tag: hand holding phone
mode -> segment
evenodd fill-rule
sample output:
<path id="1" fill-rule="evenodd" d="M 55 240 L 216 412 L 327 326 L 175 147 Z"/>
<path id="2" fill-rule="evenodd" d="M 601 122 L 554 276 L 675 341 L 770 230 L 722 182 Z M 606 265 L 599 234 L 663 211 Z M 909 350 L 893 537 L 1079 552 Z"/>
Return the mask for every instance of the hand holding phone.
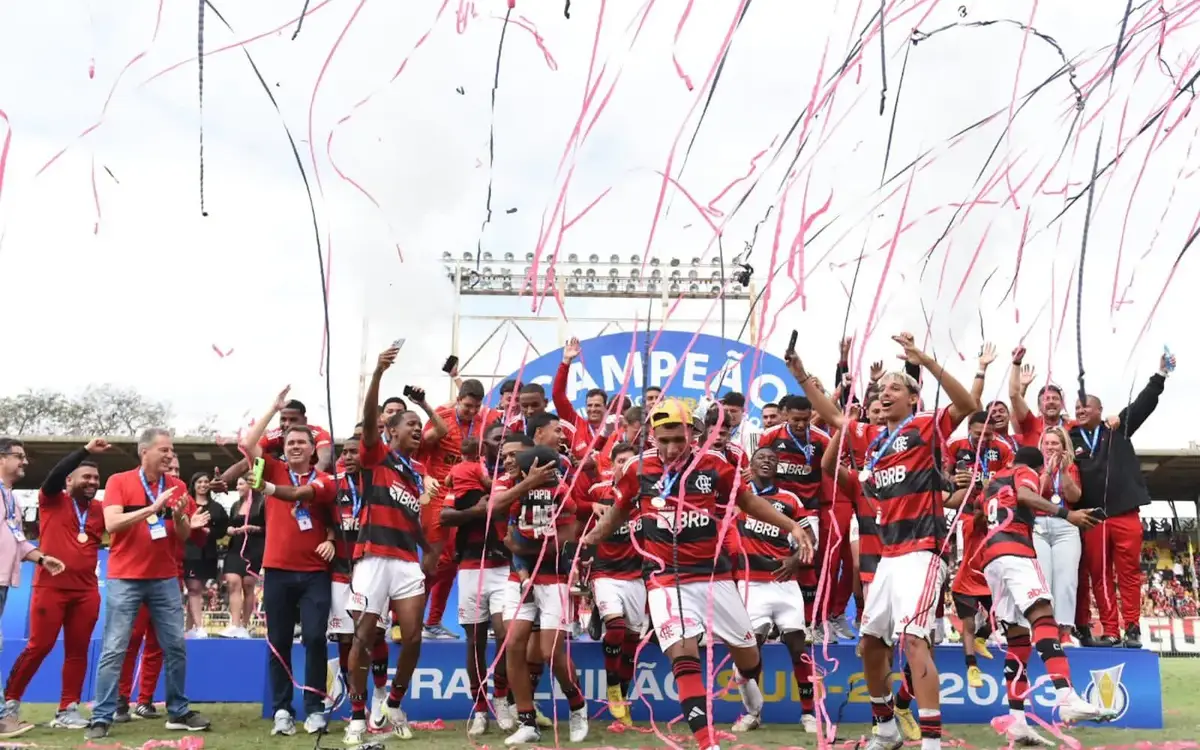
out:
<path id="1" fill-rule="evenodd" d="M 425 402 L 425 392 L 422 388 L 410 385 L 406 385 L 403 389 L 402 393 L 404 397 L 410 399 L 415 403 L 420 404 Z"/>
<path id="2" fill-rule="evenodd" d="M 446 374 L 452 377 L 456 375 L 459 359 L 456 355 L 450 355 L 446 360 L 441 370 Z"/>
<path id="3" fill-rule="evenodd" d="M 785 359 L 790 359 L 796 355 L 796 346 L 798 339 L 798 330 L 793 329 L 790 336 L 787 348 L 785 351 Z"/>

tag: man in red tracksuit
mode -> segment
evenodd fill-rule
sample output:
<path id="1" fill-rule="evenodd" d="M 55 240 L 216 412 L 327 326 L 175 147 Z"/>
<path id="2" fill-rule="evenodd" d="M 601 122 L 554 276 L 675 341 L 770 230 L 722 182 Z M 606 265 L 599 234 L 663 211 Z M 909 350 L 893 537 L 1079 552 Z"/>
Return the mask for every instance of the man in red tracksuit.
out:
<path id="1" fill-rule="evenodd" d="M 1091 642 L 1098 647 L 1119 645 L 1118 595 L 1120 615 L 1124 622 L 1124 645 L 1128 648 L 1141 648 L 1140 618 L 1142 575 L 1140 564 L 1143 531 L 1138 510 L 1151 501 L 1131 439 L 1157 406 L 1167 375 L 1174 367 L 1174 357 L 1163 355 L 1159 369 L 1135 399 L 1119 413 L 1120 424 L 1114 430 L 1102 421 L 1102 405 L 1098 397 L 1090 395 L 1075 405 L 1078 424 L 1071 427 L 1070 435 L 1082 483 L 1082 497 L 1077 507 L 1101 510 L 1106 520 L 1082 534 L 1084 567 L 1099 611 L 1103 635 Z M 1086 602 L 1085 590 L 1081 580 L 1081 602 Z M 1091 635 L 1080 627 L 1085 644 Z"/>

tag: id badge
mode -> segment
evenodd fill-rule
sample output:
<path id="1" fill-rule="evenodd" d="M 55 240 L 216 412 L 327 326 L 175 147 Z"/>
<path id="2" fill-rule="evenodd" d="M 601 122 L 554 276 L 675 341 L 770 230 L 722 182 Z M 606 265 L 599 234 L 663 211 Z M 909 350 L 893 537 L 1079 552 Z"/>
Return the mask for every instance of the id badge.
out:
<path id="1" fill-rule="evenodd" d="M 157 516 L 151 516 L 148 521 L 151 540 L 160 540 L 166 538 L 167 531 L 162 519 Z"/>
<path id="2" fill-rule="evenodd" d="M 26 538 L 19 523 L 15 520 L 10 520 L 7 522 L 10 529 L 16 542 L 21 543 L 25 542 Z"/>
<path id="3" fill-rule="evenodd" d="M 304 508 L 296 507 L 295 515 L 298 525 L 301 531 L 307 531 L 312 529 L 312 520 L 309 511 Z"/>

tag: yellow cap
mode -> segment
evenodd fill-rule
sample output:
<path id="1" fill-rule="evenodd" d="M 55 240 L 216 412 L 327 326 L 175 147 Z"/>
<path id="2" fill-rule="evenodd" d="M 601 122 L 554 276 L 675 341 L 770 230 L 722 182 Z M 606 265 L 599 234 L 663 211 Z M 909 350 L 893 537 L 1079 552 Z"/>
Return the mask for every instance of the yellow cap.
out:
<path id="1" fill-rule="evenodd" d="M 669 399 L 658 403 L 650 415 L 650 424 L 651 428 L 676 425 L 690 425 L 692 420 L 688 409 L 682 402 L 676 399 Z"/>

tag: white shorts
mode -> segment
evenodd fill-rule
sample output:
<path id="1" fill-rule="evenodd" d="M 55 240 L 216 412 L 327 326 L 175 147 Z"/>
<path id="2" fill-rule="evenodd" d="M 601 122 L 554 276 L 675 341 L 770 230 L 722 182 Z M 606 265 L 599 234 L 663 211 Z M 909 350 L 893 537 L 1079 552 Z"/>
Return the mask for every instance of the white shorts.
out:
<path id="1" fill-rule="evenodd" d="M 1052 602 L 1051 591 L 1045 580 L 1040 567 L 1036 559 L 1009 555 L 1004 555 L 989 562 L 983 571 L 993 598 L 993 613 L 997 620 L 1017 626 L 1028 628 L 1029 624 L 1024 613 L 1038 601 Z"/>
<path id="2" fill-rule="evenodd" d="M 946 564 L 932 551 L 916 551 L 897 557 L 883 557 L 880 561 L 865 601 L 860 632 L 864 635 L 870 635 L 892 644 L 897 636 L 902 636 L 928 639 L 936 613 L 936 606 L 947 572 Z"/>
<path id="3" fill-rule="evenodd" d="M 331 635 L 349 635 L 355 632 L 355 619 L 350 615 L 349 606 L 351 594 L 351 588 L 349 584 L 334 581 L 332 585 L 331 594 L 331 605 L 327 629 L 327 633 Z M 387 630 L 387 624 L 382 617 L 378 621 L 377 627 L 381 630 Z"/>
<path id="4" fill-rule="evenodd" d="M 603 577 L 592 579 L 591 584 L 594 602 L 602 620 L 624 615 L 628 631 L 640 632 L 645 620 L 647 593 L 645 585 L 641 578 L 626 580 Z"/>
<path id="5" fill-rule="evenodd" d="M 509 570 L 506 566 L 480 569 L 459 569 L 457 576 L 458 598 L 458 620 L 461 625 L 473 625 L 488 622 L 491 616 L 502 614 L 505 597 L 505 589 L 508 582 Z"/>
<path id="6" fill-rule="evenodd" d="M 806 630 L 806 625 L 803 594 L 797 582 L 738 581 L 738 591 L 745 604 L 754 632 L 764 634 L 769 631 L 772 624 L 776 625 L 782 633 L 786 633 Z"/>
<path id="7" fill-rule="evenodd" d="M 376 615 L 381 617 L 390 610 L 390 602 L 421 596 L 425 593 L 424 583 L 425 578 L 419 563 L 400 560 L 395 558 L 371 555 L 367 555 L 355 563 L 352 575 L 352 592 L 347 609 L 352 612 L 363 612 Z"/>
<path id="8" fill-rule="evenodd" d="M 556 584 L 534 584 L 522 601 L 520 582 L 510 580 L 506 582 L 502 618 L 505 622 L 516 621 L 538 622 L 542 630 L 557 630 L 566 631 L 570 629 L 567 615 L 570 605 L 570 595 L 568 586 L 564 583 Z"/>
<path id="9" fill-rule="evenodd" d="M 694 582 L 649 589 L 647 595 L 651 618 L 662 652 L 683 639 L 699 637 L 704 632 L 721 640 L 731 647 L 754 647 L 756 643 L 748 613 L 733 580 L 718 580 L 711 582 Z"/>

